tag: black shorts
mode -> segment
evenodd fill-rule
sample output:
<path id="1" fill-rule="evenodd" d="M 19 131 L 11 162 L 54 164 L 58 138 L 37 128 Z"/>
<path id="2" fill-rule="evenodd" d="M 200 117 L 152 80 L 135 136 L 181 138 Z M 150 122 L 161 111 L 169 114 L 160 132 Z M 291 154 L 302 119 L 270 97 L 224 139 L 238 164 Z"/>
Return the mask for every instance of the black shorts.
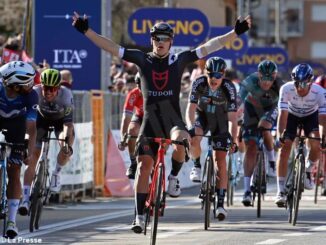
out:
<path id="1" fill-rule="evenodd" d="M 244 116 L 242 136 L 245 141 L 253 140 L 258 141 L 258 125 L 260 121 L 260 120 L 264 120 L 272 124 L 272 126 L 276 125 L 278 114 L 278 109 L 276 106 L 271 108 L 266 109 L 262 109 L 254 107 L 253 105 L 247 102 L 245 102 L 244 107 Z"/>
<path id="2" fill-rule="evenodd" d="M 6 129 L 7 131 L 5 134 L 5 138 L 6 142 L 16 144 L 24 144 L 25 135 L 26 131 L 26 118 L 24 117 L 19 117 L 11 119 L 4 118 L 0 118 L 0 129 Z M 8 162 L 20 165 L 24 163 L 22 161 L 24 157 L 24 147 L 21 147 L 13 146 L 11 150 L 11 153 L 8 159 Z"/>
<path id="3" fill-rule="evenodd" d="M 318 110 L 312 114 L 308 116 L 304 117 L 298 117 L 290 113 L 288 113 L 288 117 L 287 122 L 286 129 L 284 133 L 284 138 L 289 139 L 292 141 L 294 140 L 297 134 L 297 130 L 300 123 L 303 127 L 304 132 L 305 136 L 309 136 L 310 133 L 314 131 L 319 131 L 319 129 Z"/>
<path id="4" fill-rule="evenodd" d="M 37 128 L 36 147 L 40 148 L 42 145 L 42 139 L 47 136 L 48 128 L 51 126 L 53 126 L 56 137 L 58 138 L 59 134 L 63 131 L 63 127 L 64 123 L 63 119 L 55 120 L 48 120 L 43 117 L 39 114 L 37 116 L 36 126 Z"/>

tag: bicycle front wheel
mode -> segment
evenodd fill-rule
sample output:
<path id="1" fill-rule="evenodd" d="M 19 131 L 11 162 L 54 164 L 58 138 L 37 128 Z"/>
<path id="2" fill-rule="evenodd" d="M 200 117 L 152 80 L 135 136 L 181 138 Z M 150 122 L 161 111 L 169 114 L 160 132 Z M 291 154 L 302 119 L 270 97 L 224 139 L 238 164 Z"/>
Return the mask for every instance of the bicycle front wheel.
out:
<path id="1" fill-rule="evenodd" d="M 262 192 L 262 186 L 263 172 L 263 168 L 264 160 L 263 153 L 264 152 L 260 151 L 257 156 L 257 167 L 258 169 L 257 174 L 257 178 L 256 182 L 257 186 L 257 218 L 260 218 L 261 216 L 261 210 Z"/>
<path id="2" fill-rule="evenodd" d="M 317 204 L 318 198 L 318 189 L 321 176 L 321 164 L 323 163 L 322 160 L 323 162 L 323 157 L 321 157 L 321 158 L 318 162 L 316 173 L 315 182 L 315 188 L 314 199 L 314 203 Z"/>
<path id="3" fill-rule="evenodd" d="M 233 201 L 232 199 L 233 195 L 232 197 L 233 192 L 232 173 L 232 156 L 233 155 L 229 154 L 228 164 L 228 168 L 227 172 L 228 176 L 227 189 L 227 206 L 233 205 Z"/>
<path id="4" fill-rule="evenodd" d="M 153 217 L 151 225 L 151 238 L 150 243 L 151 245 L 155 245 L 156 243 L 157 230 L 158 224 L 159 214 L 161 206 L 162 190 L 163 172 L 163 168 L 161 164 L 158 167 L 158 173 L 156 181 L 155 200 L 155 202 L 153 208 Z"/>
<path id="5" fill-rule="evenodd" d="M 295 182 L 293 196 L 293 218 L 292 222 L 293 226 L 295 226 L 297 221 L 299 206 L 299 204 L 304 186 L 304 174 L 305 160 L 303 156 L 304 155 L 300 155 L 298 159 L 296 161 L 296 169 L 297 167 L 296 175 L 294 180 Z"/>
<path id="6" fill-rule="evenodd" d="M 206 160 L 206 165 L 205 163 L 206 171 L 205 170 L 206 174 L 207 174 L 205 180 L 206 180 L 205 187 L 204 207 L 205 215 L 205 222 L 204 227 L 206 231 L 210 225 L 210 215 L 211 201 L 212 183 L 212 178 L 214 169 L 213 168 L 213 162 L 211 157 L 208 157 Z"/>

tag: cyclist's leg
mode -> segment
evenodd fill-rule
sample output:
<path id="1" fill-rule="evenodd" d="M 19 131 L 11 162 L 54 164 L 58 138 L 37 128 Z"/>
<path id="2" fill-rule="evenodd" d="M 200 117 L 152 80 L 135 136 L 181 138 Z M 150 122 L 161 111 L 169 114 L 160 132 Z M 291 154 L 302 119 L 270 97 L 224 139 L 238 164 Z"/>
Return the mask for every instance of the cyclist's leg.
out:
<path id="1" fill-rule="evenodd" d="M 311 173 L 314 166 L 317 166 L 317 164 L 320 158 L 320 141 L 318 140 L 308 139 L 309 153 L 307 157 L 306 164 L 306 169 L 305 188 L 308 189 L 312 189 L 314 188 L 314 184 L 313 177 Z M 313 113 L 313 114 L 306 117 L 302 120 L 303 122 L 303 126 L 304 132 L 306 136 L 315 137 L 319 138 L 320 136 L 319 131 L 318 112 Z"/>
<path id="2" fill-rule="evenodd" d="M 135 150 L 136 140 L 134 139 L 132 139 L 128 141 L 128 147 L 129 155 L 131 163 L 128 169 L 127 170 L 126 174 L 130 179 L 134 179 L 137 167 L 137 163 L 135 154 Z M 130 123 L 128 127 L 128 134 L 132 136 L 136 136 L 138 135 L 141 123 L 141 118 L 135 115 L 132 118 Z"/>
<path id="3" fill-rule="evenodd" d="M 30 202 L 29 197 L 30 199 L 30 192 L 31 184 L 34 178 L 36 165 L 39 158 L 42 145 L 42 138 L 46 136 L 48 125 L 39 115 L 37 118 L 36 125 L 37 131 L 35 147 L 33 151 L 32 159 L 31 160 L 29 164 L 26 168 L 24 174 L 23 195 L 22 201 L 19 208 L 19 213 L 22 215 L 27 215 L 29 210 Z"/>
<path id="4" fill-rule="evenodd" d="M 271 177 L 275 177 L 276 175 L 275 170 L 275 156 L 273 138 L 271 131 L 267 131 L 265 129 L 262 133 L 264 140 L 264 144 L 266 148 L 267 158 L 268 156 L 269 166 L 268 173 Z M 278 108 L 276 107 L 271 110 L 265 113 L 263 117 L 261 119 L 258 125 L 258 127 L 260 127 L 266 129 L 272 129 L 273 125 L 275 125 L 277 118 L 278 112 Z"/>
<path id="5" fill-rule="evenodd" d="M 203 137 L 199 136 L 193 136 L 191 140 L 191 146 L 190 148 L 191 156 L 194 166 L 191 171 L 190 174 L 190 179 L 194 182 L 200 182 L 201 180 L 201 165 L 200 161 L 201 151 L 201 147 L 200 143 Z M 195 135 L 201 135 L 205 134 L 204 130 L 206 127 L 205 120 L 202 120 L 199 113 L 196 112 L 196 117 L 195 126 L 193 130 Z"/>
<path id="6" fill-rule="evenodd" d="M 170 174 L 168 178 L 169 182 L 168 187 L 168 194 L 172 197 L 177 197 L 181 194 L 181 190 L 178 178 L 177 179 L 178 174 L 182 167 L 183 163 L 185 160 L 185 149 L 183 145 L 177 145 L 173 144 L 173 150 L 171 162 L 172 162 L 172 166 Z M 186 138 L 188 140 L 191 138 L 186 130 L 184 123 L 181 120 L 178 125 L 171 129 L 170 134 L 171 139 L 181 141 Z"/>
<path id="7" fill-rule="evenodd" d="M 137 160 L 138 164 L 137 167 L 138 169 L 134 184 L 135 194 L 135 202 L 136 216 L 131 229 L 136 233 L 141 233 L 144 228 L 144 212 L 145 204 L 148 192 L 149 180 L 150 175 L 152 171 L 155 156 L 158 148 L 157 144 L 151 143 L 147 143 L 144 139 L 137 147 L 136 154 L 138 155 Z"/>
<path id="8" fill-rule="evenodd" d="M 218 199 L 217 206 L 217 211 L 216 215 L 220 221 L 226 219 L 224 218 L 228 215 L 224 207 L 224 200 L 227 187 L 228 177 L 227 178 L 226 158 L 228 145 L 226 141 L 226 139 L 219 139 L 218 142 L 220 146 L 221 147 L 214 147 L 214 161 L 216 162 L 218 169 L 218 174 L 217 178 L 218 178 L 216 189 Z"/>

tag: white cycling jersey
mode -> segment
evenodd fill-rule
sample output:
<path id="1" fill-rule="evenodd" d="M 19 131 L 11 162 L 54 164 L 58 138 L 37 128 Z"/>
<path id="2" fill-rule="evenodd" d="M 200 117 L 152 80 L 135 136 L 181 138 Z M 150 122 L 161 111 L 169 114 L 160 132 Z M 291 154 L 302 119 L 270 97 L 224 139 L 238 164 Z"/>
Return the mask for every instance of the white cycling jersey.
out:
<path id="1" fill-rule="evenodd" d="M 294 115 L 298 117 L 304 117 L 310 115 L 318 110 L 319 114 L 326 114 L 326 93 L 324 89 L 318 85 L 313 83 L 308 94 L 306 96 L 302 97 L 297 94 L 293 80 L 283 85 L 280 89 L 280 95 L 278 105 L 279 110 L 285 110 Z"/>

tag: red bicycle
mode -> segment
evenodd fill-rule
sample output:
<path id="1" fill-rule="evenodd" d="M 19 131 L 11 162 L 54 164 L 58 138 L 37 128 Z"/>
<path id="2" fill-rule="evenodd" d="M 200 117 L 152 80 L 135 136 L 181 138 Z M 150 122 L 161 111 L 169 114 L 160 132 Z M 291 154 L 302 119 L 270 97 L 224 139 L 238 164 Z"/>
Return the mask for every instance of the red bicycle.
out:
<path id="1" fill-rule="evenodd" d="M 148 141 L 158 143 L 159 147 L 158 151 L 157 158 L 153 171 L 147 199 L 145 205 L 145 224 L 144 235 L 146 235 L 147 226 L 151 222 L 151 233 L 150 244 L 155 245 L 156 241 L 158 222 L 159 216 L 164 216 L 164 211 L 166 204 L 165 179 L 165 165 L 164 158 L 165 150 L 168 145 L 174 144 L 183 145 L 186 150 L 186 161 L 188 157 L 189 144 L 187 139 L 180 141 L 162 138 L 143 137 Z M 150 218 L 152 215 L 152 221 Z"/>

